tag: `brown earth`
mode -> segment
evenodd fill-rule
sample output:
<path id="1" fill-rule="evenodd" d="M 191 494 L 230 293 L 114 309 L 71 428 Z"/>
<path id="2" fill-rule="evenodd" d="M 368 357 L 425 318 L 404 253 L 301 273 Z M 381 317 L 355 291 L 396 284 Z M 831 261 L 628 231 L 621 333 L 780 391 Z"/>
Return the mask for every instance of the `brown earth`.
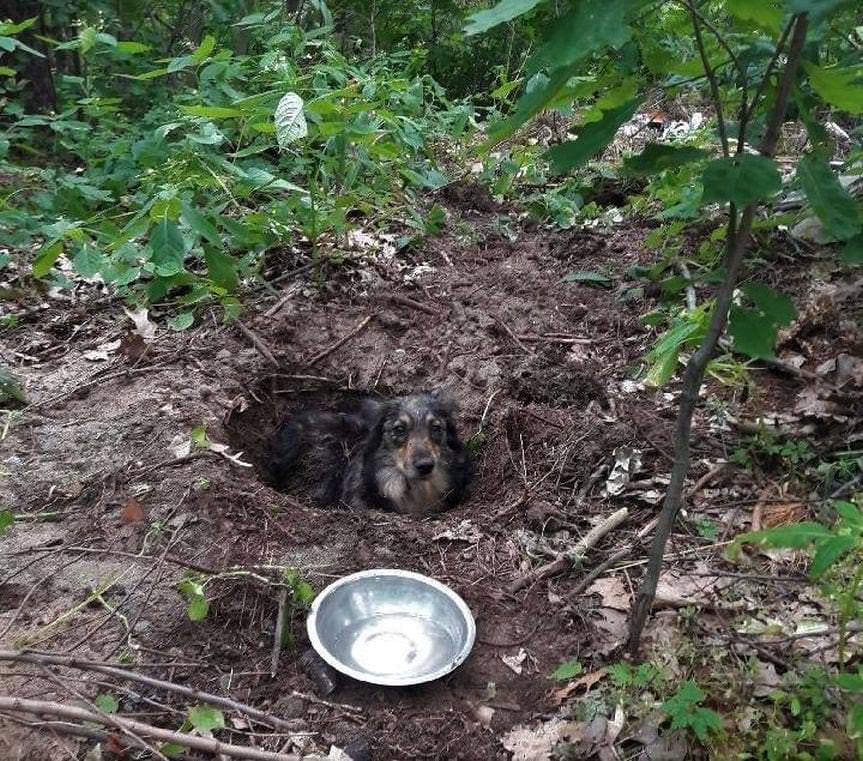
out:
<path id="1" fill-rule="evenodd" d="M 648 223 L 561 233 L 526 224 L 514 242 L 494 232 L 494 201 L 472 186 L 456 186 L 441 197 L 451 218 L 444 233 L 395 256 L 379 256 L 378 243 L 332 270 L 320 292 L 307 271 L 286 279 L 242 318 L 279 363 L 274 368 L 238 329 L 207 313 L 186 333 L 161 330 L 143 351 L 117 304 L 88 301 L 36 310 L 3 336 L 3 356 L 24 381 L 31 405 L 9 420 L 2 447 L 3 500 L 20 518 L 0 543 L 0 647 L 26 646 L 100 660 L 167 664 L 149 671 L 173 681 L 230 696 L 295 722 L 298 732 L 312 732 L 311 748 L 367 742 L 373 759 L 453 758 L 482 760 L 511 757 L 499 739 L 508 730 L 560 711 L 551 673 L 561 662 L 577 656 L 589 671 L 606 664 L 622 643 L 626 628 L 612 625 L 595 596 L 571 598 L 580 570 L 509 594 L 508 584 L 547 557 L 535 554 L 539 539 L 558 549 L 570 545 L 615 509 L 629 507 L 629 523 L 598 546 L 598 557 L 626 543 L 658 510 L 634 492 L 608 498 L 592 475 L 623 444 L 643 450 L 643 479 L 668 473 L 677 385 L 654 392 L 630 383 L 655 335 L 638 321 L 656 298 L 624 299 L 629 267 L 654 261 L 643 243 Z M 378 688 L 345 680 L 326 705 L 291 694 L 316 692 L 297 660 L 308 644 L 300 612 L 291 623 L 295 644 L 281 653 L 278 675 L 270 678 L 269 663 L 277 607 L 274 591 L 243 578 L 212 582 L 209 614 L 202 622 L 190 622 L 177 584 L 192 570 L 258 565 L 296 566 L 317 590 L 346 573 L 373 567 L 401 567 L 438 578 L 462 595 L 477 618 L 478 640 L 469 660 L 445 680 L 411 689 Z M 459 401 L 461 433 L 478 441 L 477 475 L 470 500 L 442 516 L 422 521 L 386 513 L 314 509 L 302 493 L 283 494 L 268 485 L 263 468 L 268 437 L 286 411 L 308 404 L 334 404 L 353 392 L 393 395 L 446 386 Z M 0 758 L 21 759 L 84 757 L 84 744 L 25 730 L 0 715 Z M 78 689 L 116 693 L 123 711 L 176 730 L 185 704 L 140 686 L 78 684 Z M 74 702 L 73 697 L 25 666 L 0 664 L 4 693 Z M 694 479 L 733 448 L 734 434 L 715 432 L 701 416 L 694 441 Z M 223 738 L 271 749 L 285 748 L 286 738 L 229 721 Z M 758 403 L 780 409 L 801 380 L 762 373 L 767 380 Z M 611 291 L 561 280 L 568 271 L 601 269 L 615 281 Z M 178 449 L 199 425 L 241 462 L 202 448 Z M 674 537 L 673 551 L 710 544 L 691 532 Z M 718 385 L 711 391 L 746 414 L 746 400 Z M 313 365 L 309 362 L 372 316 L 366 327 Z M 294 269 L 302 260 L 270 257 L 270 268 Z M 125 343 L 99 358 L 91 352 L 121 337 Z M 518 674 L 501 659 L 527 653 Z M 624 572 L 631 589 L 637 586 L 641 565 Z M 495 709 L 490 722 L 477 719 L 481 705 Z M 447 538 L 469 520 L 467 539 Z M 459 220 L 471 222 L 472 236 L 461 236 Z"/>

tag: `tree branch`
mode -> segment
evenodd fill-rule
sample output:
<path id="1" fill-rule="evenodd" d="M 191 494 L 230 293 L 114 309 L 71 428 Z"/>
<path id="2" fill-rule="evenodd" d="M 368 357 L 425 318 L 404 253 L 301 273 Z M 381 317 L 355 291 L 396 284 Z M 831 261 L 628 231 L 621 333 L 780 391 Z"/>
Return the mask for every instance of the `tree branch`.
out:
<path id="1" fill-rule="evenodd" d="M 227 744 L 214 739 L 159 728 L 139 721 L 118 716 L 112 716 L 112 726 L 121 726 L 134 734 L 160 741 L 172 743 L 213 754 L 254 761 L 298 761 L 298 756 Z M 91 722 L 101 726 L 109 724 L 105 716 L 77 707 L 50 701 L 32 700 L 0 695 L 0 711 L 55 717 L 74 721 Z M 133 744 L 137 742 L 137 738 L 129 738 Z"/>
<path id="2" fill-rule="evenodd" d="M 235 711 L 273 727 L 290 730 L 291 724 L 251 706 L 216 695 L 196 690 L 186 686 L 164 681 L 113 666 L 47 653 L 7 650 L 0 650 L 0 661 L 7 661 L 29 663 L 43 666 L 54 665 L 107 674 L 122 679 L 136 682 L 184 696 L 193 700 Z"/>
<path id="3" fill-rule="evenodd" d="M 667 542 L 680 508 L 683 489 L 690 462 L 690 436 L 692 419 L 707 366 L 725 326 L 737 278 L 747 246 L 756 207 L 755 203 L 747 205 L 736 225 L 737 210 L 731 205 L 725 258 L 726 276 L 717 294 L 708 329 L 702 343 L 689 360 L 683 378 L 681 399 L 675 431 L 674 462 L 669 486 L 665 498 L 648 560 L 648 566 L 633 609 L 628 646 L 629 652 L 636 654 L 640 646 L 641 635 L 654 601 Z M 785 117 L 789 97 L 799 66 L 808 25 L 806 14 L 795 16 L 794 32 L 784 73 L 760 150 L 764 156 L 772 156 L 775 150 L 780 129 Z"/>
<path id="4" fill-rule="evenodd" d="M 708 58 L 701 32 L 699 15 L 692 0 L 688 0 L 687 5 L 690 11 L 696 43 L 705 73 L 709 83 L 717 114 L 718 128 L 724 156 L 729 157 L 729 151 L 727 131 L 723 113 L 721 95 L 715 73 Z"/>

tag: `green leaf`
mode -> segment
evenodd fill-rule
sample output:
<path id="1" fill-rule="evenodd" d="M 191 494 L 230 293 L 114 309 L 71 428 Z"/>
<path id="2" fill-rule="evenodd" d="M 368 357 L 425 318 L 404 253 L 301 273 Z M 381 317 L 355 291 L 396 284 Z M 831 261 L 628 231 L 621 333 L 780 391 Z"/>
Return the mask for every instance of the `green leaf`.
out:
<path id="1" fill-rule="evenodd" d="M 804 61 L 803 65 L 809 76 L 810 83 L 817 94 L 826 102 L 838 108 L 851 114 L 858 114 L 863 113 L 863 66 L 858 66 L 846 68 L 822 68 L 814 64 Z"/>
<path id="2" fill-rule="evenodd" d="M 775 324 L 759 312 L 735 306 L 731 311 L 729 320 L 728 331 L 733 339 L 735 350 L 754 358 L 773 359 L 777 330 Z"/>
<path id="3" fill-rule="evenodd" d="M 4 66 L 0 66 L 0 76 L 10 76 L 8 77 L 15 76 L 18 72 L 12 68 Z"/>
<path id="4" fill-rule="evenodd" d="M 153 254 L 152 259 L 157 268 L 157 273 L 165 278 L 183 271 L 184 257 L 184 244 L 182 236 L 176 223 L 164 217 L 154 227 L 150 236 L 150 244 Z"/>
<path id="5" fill-rule="evenodd" d="M 847 523 L 857 528 L 863 528 L 863 515 L 856 505 L 852 503 L 844 501 L 835 501 L 833 504 L 835 510 Z"/>
<path id="6" fill-rule="evenodd" d="M 755 532 L 746 533 L 736 538 L 735 543 L 740 544 L 757 544 L 765 547 L 802 549 L 819 540 L 824 540 L 834 536 L 826 527 L 821 524 L 813 522 L 801 522 Z"/>
<path id="7" fill-rule="evenodd" d="M 836 684 L 842 689 L 848 690 L 854 692 L 863 692 L 863 674 L 859 673 L 855 674 L 849 673 L 837 674 L 835 680 Z"/>
<path id="8" fill-rule="evenodd" d="M 801 13 L 808 13 L 813 21 L 819 21 L 834 10 L 846 5 L 850 5 L 857 0 L 785 0 L 785 4 L 789 12 L 796 14 Z"/>
<path id="9" fill-rule="evenodd" d="M 863 737 L 863 703 L 856 703 L 849 709 L 847 729 L 848 737 L 853 740 L 857 740 Z"/>
<path id="10" fill-rule="evenodd" d="M 296 604 L 303 607 L 307 606 L 313 601 L 315 594 L 313 587 L 307 581 L 297 581 L 293 586 L 293 597 Z"/>
<path id="11" fill-rule="evenodd" d="M 190 311 L 180 313 L 174 317 L 167 320 L 167 324 L 172 330 L 180 332 L 185 330 L 192 326 L 194 319 L 194 313 Z"/>
<path id="12" fill-rule="evenodd" d="M 548 69 L 571 65 L 582 60 L 593 52 L 608 47 L 619 48 L 630 38 L 631 30 L 625 21 L 630 9 L 637 4 L 635 0 L 579 0 L 569 12 L 552 23 L 544 45 L 527 62 L 525 69 L 530 75 L 541 69 Z"/>
<path id="13" fill-rule="evenodd" d="M 852 548 L 856 546 L 858 538 L 848 535 L 838 535 L 817 543 L 815 552 L 810 569 L 810 578 L 817 579 L 830 567 Z"/>
<path id="14" fill-rule="evenodd" d="M 238 284 L 237 269 L 237 260 L 233 257 L 224 253 L 219 250 L 207 247 L 204 252 L 204 256 L 207 266 L 210 279 L 217 285 L 229 291 L 235 290 Z"/>
<path id="15" fill-rule="evenodd" d="M 571 660 L 560 665 L 552 672 L 551 677 L 557 681 L 568 681 L 578 676 L 583 673 L 583 668 L 578 660 Z"/>
<path id="16" fill-rule="evenodd" d="M 35 16 L 28 19 L 15 23 L 10 22 L 6 23 L 0 23 L 0 35 L 15 35 L 31 27 L 37 20 L 39 16 Z"/>
<path id="17" fill-rule="evenodd" d="M 207 449 L 211 443 L 207 435 L 206 428 L 203 424 L 194 428 L 191 433 L 191 437 L 193 442 L 197 447 Z"/>
<path id="18" fill-rule="evenodd" d="M 4 535 L 14 523 L 14 514 L 9 510 L 0 510 L 0 536 Z"/>
<path id="19" fill-rule="evenodd" d="M 708 155 L 704 150 L 689 146 L 682 146 L 678 147 L 656 143 L 652 143 L 647 145 L 641 154 L 624 159 L 623 172 L 629 175 L 640 176 L 656 174 L 669 169 L 673 169 L 695 161 L 699 161 Z"/>
<path id="20" fill-rule="evenodd" d="M 132 79 L 143 81 L 156 78 L 168 74 L 169 70 L 165 67 L 160 69 L 154 70 L 137 75 L 120 75 L 123 76 L 127 76 Z"/>
<path id="21" fill-rule="evenodd" d="M 197 622 L 203 620 L 207 617 L 209 606 L 208 600 L 202 596 L 192 596 L 189 600 L 186 610 L 186 614 L 190 621 Z"/>
<path id="22" fill-rule="evenodd" d="M 672 720 L 671 729 L 679 729 L 690 728 L 700 740 L 704 741 L 710 730 L 719 731 L 723 725 L 721 717 L 715 712 L 700 705 L 706 696 L 694 681 L 688 679 L 678 690 L 676 694 L 662 705 L 662 709 Z"/>
<path id="23" fill-rule="evenodd" d="M 446 222 L 446 211 L 439 205 L 435 204 L 429 212 L 424 221 L 424 231 L 426 235 L 436 235 L 441 232 Z"/>
<path id="24" fill-rule="evenodd" d="M 208 58 L 214 49 L 216 44 L 215 38 L 211 35 L 206 35 L 198 47 L 192 54 L 194 61 L 198 63 L 202 62 Z"/>
<path id="25" fill-rule="evenodd" d="M 706 165 L 702 179 L 704 188 L 703 199 L 704 203 L 717 202 L 731 202 L 743 207 L 755 202 L 768 199 L 781 189 L 781 178 L 774 161 L 763 156 L 748 154 L 718 159 L 710 162 Z"/>
<path id="26" fill-rule="evenodd" d="M 545 109 L 577 72 L 579 66 L 573 66 L 556 68 L 549 76 L 538 74 L 530 79 L 511 116 L 491 126 L 489 130 L 489 138 L 482 148 L 487 149 L 513 134 L 521 125 Z"/>
<path id="27" fill-rule="evenodd" d="M 678 346 L 669 351 L 661 354 L 651 367 L 645 377 L 644 382 L 647 387 L 654 388 L 659 388 L 669 381 L 674 374 L 678 365 L 680 351 Z"/>
<path id="28" fill-rule="evenodd" d="M 620 126 L 631 118 L 639 103 L 639 99 L 634 99 L 618 108 L 605 112 L 601 120 L 584 125 L 579 131 L 577 139 L 555 146 L 546 154 L 557 172 L 564 172 L 581 166 L 592 157 L 601 151 L 611 142 Z"/>
<path id="29" fill-rule="evenodd" d="M 63 251 L 63 240 L 55 240 L 44 245 L 38 252 L 32 267 L 32 273 L 35 278 L 39 279 L 45 276 L 51 269 Z"/>
<path id="30" fill-rule="evenodd" d="M 828 233 L 840 240 L 847 240 L 860 232 L 861 224 L 860 216 L 855 199 L 840 183 L 838 178 L 830 167 L 825 157 L 819 153 L 810 153 L 801 159 L 798 165 L 797 174 L 809 202 Z"/>
<path id="31" fill-rule="evenodd" d="M 80 50 L 82 54 L 86 54 L 91 49 L 95 46 L 97 31 L 94 27 L 84 27 L 79 33 L 78 38 Z"/>
<path id="32" fill-rule="evenodd" d="M 135 41 L 125 41 L 118 41 L 117 45 L 117 49 L 122 52 L 133 55 L 145 52 L 151 49 L 150 45 Z"/>
<path id="33" fill-rule="evenodd" d="M 781 31 L 784 13 L 777 3 L 772 0 L 727 0 L 727 11 L 736 18 L 745 21 L 752 21 L 755 25 L 777 34 Z"/>
<path id="34" fill-rule="evenodd" d="M 839 258 L 842 263 L 850 265 L 859 265 L 863 264 L 863 234 L 860 234 L 847 241 L 845 245 L 839 253 Z"/>
<path id="35" fill-rule="evenodd" d="M 73 259 L 73 265 L 77 273 L 83 277 L 89 279 L 96 277 L 105 267 L 106 261 L 102 253 L 95 247 L 89 244 L 85 244 L 78 252 Z"/>
<path id="36" fill-rule="evenodd" d="M 94 701 L 101 711 L 108 714 L 115 714 L 119 709 L 119 703 L 116 697 L 111 694 L 101 694 L 96 697 Z"/>
<path id="37" fill-rule="evenodd" d="M 176 73 L 184 70 L 194 65 L 196 60 L 190 55 L 183 56 L 172 59 L 167 68 L 167 73 Z"/>
<path id="38" fill-rule="evenodd" d="M 209 242 L 215 245 L 220 246 L 224 243 L 217 229 L 204 215 L 199 212 L 191 205 L 184 202 L 182 205 L 181 219 L 194 231 Z"/>
<path id="39" fill-rule="evenodd" d="M 0 366 L 0 404 L 6 404 L 11 401 L 13 401 L 25 404 L 27 400 L 18 381 L 12 373 Z"/>
<path id="40" fill-rule="evenodd" d="M 767 286 L 757 283 L 749 283 L 742 286 L 743 291 L 763 315 L 775 325 L 780 326 L 790 325 L 796 318 L 798 313 L 793 303 L 789 297 Z"/>
<path id="41" fill-rule="evenodd" d="M 599 272 L 587 271 L 576 271 L 564 275 L 562 279 L 565 282 L 578 282 L 596 285 L 605 288 L 611 287 L 612 281 L 609 277 Z"/>
<path id="42" fill-rule="evenodd" d="M 196 729 L 203 732 L 210 733 L 216 729 L 220 729 L 225 727 L 224 716 L 219 710 L 205 705 L 199 705 L 189 709 L 188 719 L 192 726 Z"/>
<path id="43" fill-rule="evenodd" d="M 304 113 L 304 100 L 294 92 L 288 92 L 280 100 L 274 113 L 274 119 L 278 144 L 283 149 L 297 140 L 307 136 L 308 130 L 306 119 Z"/>
<path id="44" fill-rule="evenodd" d="M 490 9 L 476 12 L 470 16 L 464 30 L 465 35 L 472 35 L 486 31 L 495 26 L 513 19 L 528 12 L 544 0 L 502 0 Z"/>
<path id="45" fill-rule="evenodd" d="M 235 118 L 244 116 L 244 112 L 239 109 L 227 107 L 199 105 L 181 106 L 180 110 L 189 115 L 210 118 Z"/>

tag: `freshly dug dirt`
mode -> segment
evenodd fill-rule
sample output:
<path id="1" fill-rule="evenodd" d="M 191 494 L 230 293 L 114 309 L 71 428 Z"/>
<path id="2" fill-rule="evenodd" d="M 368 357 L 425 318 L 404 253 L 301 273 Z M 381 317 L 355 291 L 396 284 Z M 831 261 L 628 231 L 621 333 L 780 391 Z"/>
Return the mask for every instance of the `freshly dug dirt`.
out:
<path id="1" fill-rule="evenodd" d="M 629 381 L 653 336 L 638 320 L 654 301 L 622 299 L 628 267 L 651 260 L 643 245 L 646 226 L 559 234 L 531 226 L 513 242 L 496 235 L 490 218 L 476 219 L 475 212 L 495 213 L 496 203 L 474 186 L 452 186 L 442 195 L 452 220 L 443 234 L 406 253 L 402 262 L 360 258 L 333 269 L 322 292 L 316 289 L 308 270 L 286 280 L 283 304 L 271 296 L 242 320 L 279 361 L 277 369 L 254 348 L 246 334 L 206 316 L 188 333 L 160 332 L 141 355 L 103 348 L 130 333 L 118 306 L 107 304 L 65 329 L 73 313 L 52 305 L 4 337 L 4 354 L 14 351 L 31 405 L 12 419 L 2 446 L 3 502 L 21 518 L 0 542 L 0 647 L 25 645 L 94 659 L 163 664 L 149 669 L 154 675 L 233 697 L 296 723 L 297 731 L 311 733 L 309 748 L 366 742 L 374 759 L 456 758 L 476 761 L 511 757 L 499 740 L 506 730 L 558 710 L 551 672 L 569 657 L 597 667 L 622 641 L 623 631 L 610 632 L 593 598 L 569 599 L 580 573 L 564 575 L 511 595 L 508 584 L 546 558 L 535 546 L 545 536 L 570 545 L 610 512 L 628 505 L 635 529 L 647 522 L 657 508 L 633 495 L 609 498 L 592 475 L 623 444 L 642 449 L 646 473 L 667 473 L 674 405 L 665 392 L 646 391 Z M 445 680 L 409 689 L 383 689 L 345 680 L 326 705 L 293 694 L 314 694 L 315 686 L 298 662 L 308 644 L 301 611 L 294 615 L 275 679 L 268 674 L 277 606 L 274 591 L 241 576 L 208 584 L 209 611 L 204 621 L 190 622 L 178 585 L 188 573 L 265 565 L 293 566 L 317 589 L 352 571 L 375 567 L 398 567 L 429 574 L 462 594 L 477 619 L 478 639 L 470 659 Z M 423 521 L 386 513 L 315 509 L 302 491 L 283 493 L 272 487 L 266 474 L 267 440 L 287 411 L 304 406 L 336 406 L 355 394 L 395 395 L 445 386 L 458 399 L 460 432 L 477 447 L 477 474 L 470 498 L 449 513 Z M 61 759 L 87 745 L 34 733 L 0 716 L 0 758 Z M 184 705 L 155 690 L 118 691 L 122 712 L 142 711 L 148 720 L 175 729 L 182 725 Z M 67 701 L 75 699 L 31 670 L 0 664 L 5 693 Z M 276 750 L 286 744 L 261 728 L 228 721 L 230 739 Z M 612 291 L 562 280 L 569 271 L 600 269 L 612 279 Z M 193 429 L 202 426 L 209 441 L 230 447 L 222 453 L 189 443 Z M 455 221 L 468 211 L 477 235 L 460 239 Z M 268 266 L 285 272 L 303 263 L 272 256 Z M 722 446 L 704 437 L 695 439 L 696 457 Z M 620 545 L 621 535 L 607 538 L 597 551 Z M 367 325 L 318 360 L 370 316 Z M 109 687 L 82 684 L 94 694 Z"/>

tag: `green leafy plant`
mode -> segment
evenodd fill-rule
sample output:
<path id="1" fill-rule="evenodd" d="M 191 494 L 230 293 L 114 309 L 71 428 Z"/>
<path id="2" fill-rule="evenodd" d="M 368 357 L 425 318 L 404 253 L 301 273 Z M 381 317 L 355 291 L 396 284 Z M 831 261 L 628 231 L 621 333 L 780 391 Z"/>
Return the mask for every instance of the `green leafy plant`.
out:
<path id="1" fill-rule="evenodd" d="M 552 672 L 551 677 L 557 681 L 568 681 L 582 674 L 584 669 L 578 660 L 574 659 L 561 664 Z"/>
<path id="2" fill-rule="evenodd" d="M 705 741 L 710 733 L 719 733 L 723 727 L 722 718 L 714 711 L 701 705 L 707 697 L 694 680 L 687 680 L 680 687 L 675 694 L 662 705 L 662 710 L 671 720 L 671 729 L 690 729 L 701 742 Z"/>

